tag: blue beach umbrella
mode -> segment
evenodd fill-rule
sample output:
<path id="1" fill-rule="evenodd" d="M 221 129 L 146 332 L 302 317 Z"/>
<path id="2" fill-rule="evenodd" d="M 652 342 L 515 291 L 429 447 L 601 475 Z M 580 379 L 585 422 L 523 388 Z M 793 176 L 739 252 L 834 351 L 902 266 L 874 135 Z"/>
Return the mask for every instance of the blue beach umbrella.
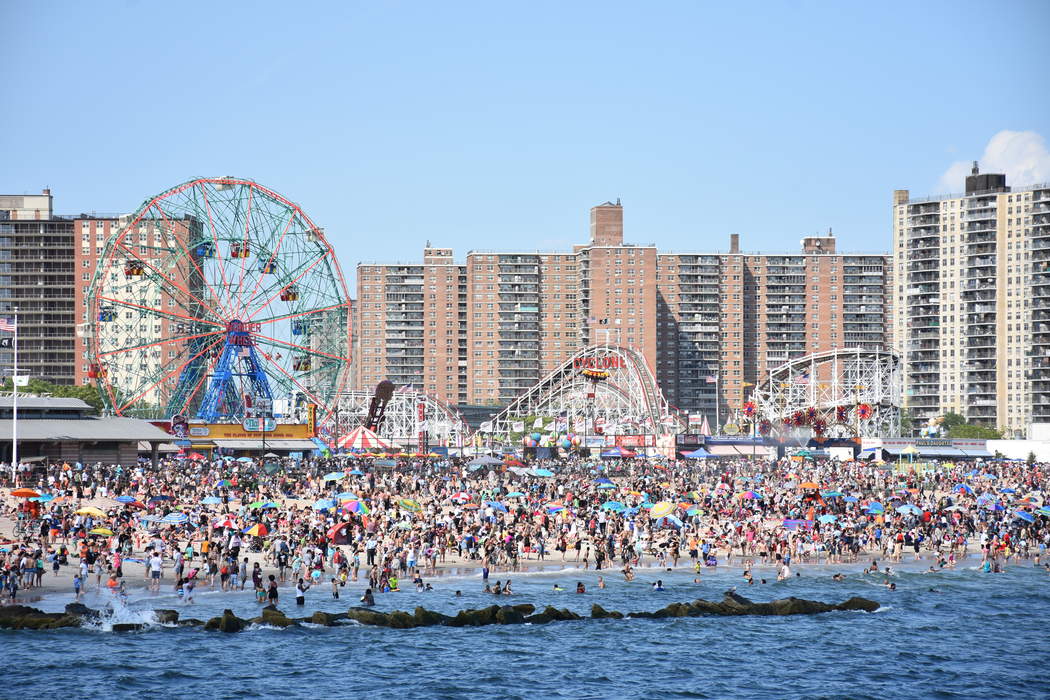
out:
<path id="1" fill-rule="evenodd" d="M 507 498 L 518 498 L 523 497 L 526 495 L 522 492 L 518 491 L 514 491 L 507 494 L 506 495 Z"/>
<path id="2" fill-rule="evenodd" d="M 244 463 L 250 462 L 254 461 L 249 457 L 241 457 L 236 459 L 236 461 Z"/>
<path id="3" fill-rule="evenodd" d="M 1036 510 L 1037 514 L 1045 516 L 1050 517 L 1050 507 L 1045 506 Z"/>
<path id="4" fill-rule="evenodd" d="M 924 512 L 919 508 L 911 504 L 906 504 L 896 508 L 896 511 L 901 514 L 905 514 L 920 515 Z"/>
<path id="5" fill-rule="evenodd" d="M 549 470 L 540 468 L 532 469 L 532 473 L 536 476 L 545 477 L 550 477 L 555 476 L 553 472 Z"/>
<path id="6" fill-rule="evenodd" d="M 125 496 L 119 496 L 113 499 L 121 503 L 129 503 L 137 500 L 133 497 L 124 495 Z"/>
<path id="7" fill-rule="evenodd" d="M 599 485 L 598 484 L 597 489 L 602 490 L 612 490 L 617 488 L 615 484 L 609 483 L 603 483 Z"/>
<path id="8" fill-rule="evenodd" d="M 323 476 L 323 481 L 335 481 L 343 479 L 347 476 L 345 472 L 341 471 L 337 471 L 328 473 Z"/>
<path id="9" fill-rule="evenodd" d="M 1021 510 L 1017 510 L 1014 514 L 1016 518 L 1020 519 L 1028 523 L 1033 523 L 1035 520 L 1035 516 L 1031 513 Z"/>
<path id="10" fill-rule="evenodd" d="M 852 496 L 844 496 L 842 501 L 853 503 L 858 502 L 859 498 Z"/>
<path id="11" fill-rule="evenodd" d="M 836 516 L 830 514 L 821 515 L 818 519 L 818 521 L 824 524 L 835 522 L 837 520 Z"/>
<path id="12" fill-rule="evenodd" d="M 505 513 L 509 511 L 506 506 L 502 503 L 495 501 L 486 501 L 485 504 L 495 510 L 497 510 Z"/>
<path id="13" fill-rule="evenodd" d="M 874 501 L 869 504 L 867 509 L 869 513 L 883 513 L 885 509 L 884 505 L 881 502 Z"/>
<path id="14" fill-rule="evenodd" d="M 181 524 L 188 521 L 188 516 L 182 513 L 169 513 L 162 518 L 159 522 L 163 524 Z"/>
<path id="15" fill-rule="evenodd" d="M 312 504 L 312 508 L 316 510 L 327 510 L 333 508 L 337 505 L 335 501 L 331 499 L 319 499 Z"/>
<path id="16" fill-rule="evenodd" d="M 684 527 L 684 523 L 680 519 L 675 516 L 671 515 L 666 516 L 662 517 L 657 520 L 657 525 L 663 525 L 668 524 L 680 529 Z"/>
<path id="17" fill-rule="evenodd" d="M 216 505 L 222 503 L 221 499 L 215 496 L 208 496 L 202 499 L 201 503 L 205 505 Z"/>
<path id="18" fill-rule="evenodd" d="M 968 485 L 964 484 L 960 484 L 955 487 L 955 491 L 965 493 L 969 495 L 973 495 L 973 489 Z"/>
<path id="19" fill-rule="evenodd" d="M 600 506 L 603 510 L 608 510 L 616 512 L 620 512 L 624 510 L 625 506 L 622 502 L 616 501 L 607 501 Z"/>

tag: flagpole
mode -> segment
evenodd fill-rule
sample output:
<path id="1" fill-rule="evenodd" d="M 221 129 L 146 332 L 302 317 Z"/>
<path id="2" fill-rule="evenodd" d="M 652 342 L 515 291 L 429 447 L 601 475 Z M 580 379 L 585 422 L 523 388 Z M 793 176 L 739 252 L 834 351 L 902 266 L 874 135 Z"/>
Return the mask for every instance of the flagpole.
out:
<path id="1" fill-rule="evenodd" d="M 716 434 L 721 434 L 720 405 L 720 368 L 719 371 L 715 373 L 715 384 L 716 394 L 715 398 L 716 404 Z"/>
<path id="2" fill-rule="evenodd" d="M 12 483 L 15 483 L 17 476 L 18 459 L 17 414 L 17 406 L 18 356 L 18 313 L 16 308 L 14 315 L 13 348 L 12 395 Z"/>

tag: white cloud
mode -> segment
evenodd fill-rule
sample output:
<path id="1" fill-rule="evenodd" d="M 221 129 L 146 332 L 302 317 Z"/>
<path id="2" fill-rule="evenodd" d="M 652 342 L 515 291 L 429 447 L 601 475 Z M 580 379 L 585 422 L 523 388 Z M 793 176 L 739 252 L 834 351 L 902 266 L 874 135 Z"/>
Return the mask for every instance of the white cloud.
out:
<path id="1" fill-rule="evenodd" d="M 1017 131 L 1003 130 L 994 135 L 988 143 L 982 156 L 978 159 L 981 172 L 1005 173 L 1007 177 L 1007 184 L 1013 187 L 1046 182 L 1050 181 L 1050 155 L 1044 137 L 1033 131 Z M 961 192 L 964 188 L 965 176 L 969 174 L 972 163 L 968 161 L 955 161 L 940 178 L 938 192 Z"/>

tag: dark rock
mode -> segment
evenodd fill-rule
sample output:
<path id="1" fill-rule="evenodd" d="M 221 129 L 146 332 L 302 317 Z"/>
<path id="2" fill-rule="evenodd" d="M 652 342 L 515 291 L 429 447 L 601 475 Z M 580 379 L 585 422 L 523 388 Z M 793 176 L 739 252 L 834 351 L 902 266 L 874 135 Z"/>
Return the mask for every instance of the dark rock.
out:
<path id="1" fill-rule="evenodd" d="M 501 625 L 514 624 L 523 624 L 526 617 L 512 606 L 501 606 L 496 615 L 496 622 Z"/>
<path id="2" fill-rule="evenodd" d="M 118 623 L 112 625 L 112 632 L 131 632 L 140 631 L 146 629 L 147 625 L 140 623 Z"/>
<path id="3" fill-rule="evenodd" d="M 179 620 L 179 611 L 168 609 L 157 609 L 153 611 L 159 624 L 176 624 Z"/>
<path id="4" fill-rule="evenodd" d="M 550 616 L 545 613 L 538 613 L 540 614 L 535 614 L 525 617 L 524 622 L 528 624 L 547 624 L 554 621 Z"/>
<path id="5" fill-rule="evenodd" d="M 65 606 L 65 613 L 68 615 L 72 615 L 80 617 L 87 620 L 97 620 L 100 616 L 100 612 L 90 608 L 83 604 L 78 602 L 70 603 Z"/>
<path id="6" fill-rule="evenodd" d="M 177 625 L 181 627 L 195 627 L 204 626 L 205 622 L 201 620 L 193 618 L 189 618 L 178 621 Z"/>
<path id="7" fill-rule="evenodd" d="M 242 631 L 246 625 L 246 621 L 233 614 L 231 610 L 225 609 L 222 616 L 209 619 L 204 625 L 204 629 L 209 630 L 216 630 L 228 633 L 233 633 Z"/>
<path id="8" fill-rule="evenodd" d="M 267 606 L 261 610 L 261 623 L 267 625 L 284 628 L 298 624 L 293 620 L 288 618 L 285 613 L 272 606 Z"/>
<path id="9" fill-rule="evenodd" d="M 789 597 L 790 598 L 774 600 L 770 604 L 772 612 L 766 614 L 781 615 L 817 614 L 832 611 L 835 607 L 821 602 Z"/>
<path id="10" fill-rule="evenodd" d="M 443 614 L 420 607 L 417 607 L 414 612 L 414 619 L 417 626 L 426 626 L 443 625 L 447 623 L 451 618 Z"/>
<path id="11" fill-rule="evenodd" d="M 84 619 L 79 616 L 67 614 L 51 621 L 46 627 L 48 629 L 56 629 L 74 627 L 79 627 L 84 623 Z"/>
<path id="12" fill-rule="evenodd" d="M 397 610 L 390 613 L 388 617 L 389 625 L 391 628 L 400 629 L 410 629 L 417 626 L 414 617 L 403 611 Z"/>
<path id="13" fill-rule="evenodd" d="M 315 611 L 311 617 L 306 620 L 312 623 L 323 625 L 328 627 L 335 626 L 338 620 L 348 619 L 346 613 L 336 613 L 336 614 L 319 611 Z"/>
<path id="14" fill-rule="evenodd" d="M 530 604 L 519 604 L 512 606 L 512 607 L 523 615 L 526 616 L 532 615 L 535 611 L 535 606 Z"/>
<path id="15" fill-rule="evenodd" d="M 389 626 L 388 616 L 384 613 L 365 608 L 350 608 L 347 614 L 347 618 L 358 622 L 361 624 L 372 626 Z"/>
<path id="16" fill-rule="evenodd" d="M 874 601 L 860 597 L 853 597 L 836 606 L 837 610 L 847 611 L 856 610 L 862 610 L 868 612 L 873 612 L 879 609 L 880 604 Z"/>
<path id="17" fill-rule="evenodd" d="M 749 599 L 738 594 L 732 589 L 725 592 L 724 597 L 723 604 L 728 605 L 732 605 L 740 607 L 749 607 L 754 603 Z"/>
<path id="18" fill-rule="evenodd" d="M 623 619 L 623 614 L 617 611 L 608 611 L 598 604 L 593 604 L 591 611 L 591 619 Z"/>
<path id="19" fill-rule="evenodd" d="M 460 610 L 457 615 L 447 622 L 446 625 L 454 627 L 481 626 L 495 624 L 500 607 L 495 605 L 484 608 L 476 609 Z"/>

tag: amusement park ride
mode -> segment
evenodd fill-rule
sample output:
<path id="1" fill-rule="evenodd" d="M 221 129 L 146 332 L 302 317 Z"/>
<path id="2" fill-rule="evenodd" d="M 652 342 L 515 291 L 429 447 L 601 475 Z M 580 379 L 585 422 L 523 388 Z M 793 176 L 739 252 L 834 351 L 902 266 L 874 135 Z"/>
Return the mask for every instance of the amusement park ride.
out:
<path id="1" fill-rule="evenodd" d="M 209 423 L 240 422 L 251 419 L 271 420 L 273 412 L 287 418 L 305 415 L 311 403 L 322 420 L 332 409 L 334 397 L 342 390 L 349 363 L 349 295 L 332 247 L 299 206 L 258 183 L 243 178 L 195 178 L 147 200 L 108 241 L 91 285 L 89 300 L 91 320 L 85 332 L 92 357 L 89 376 L 97 381 L 108 410 L 115 414 L 164 419 L 180 416 Z"/>
<path id="2" fill-rule="evenodd" d="M 336 438 L 360 424 L 398 442 L 455 446 L 509 443 L 571 447 L 674 447 L 675 435 L 686 430 L 681 414 L 667 403 L 646 360 L 636 349 L 605 343 L 582 348 L 473 433 L 456 410 L 420 391 L 383 382 L 375 393 L 345 390 L 350 360 L 349 335 L 350 298 L 334 252 L 321 231 L 295 203 L 249 179 L 225 177 L 193 179 L 147 200 L 108 239 L 89 291 L 90 320 L 80 332 L 91 351 L 89 376 L 97 382 L 108 410 L 115 414 L 185 423 L 242 424 L 245 431 L 268 431 L 275 422 L 306 424 Z M 773 370 L 726 427 L 729 434 L 749 433 L 775 440 L 810 432 L 819 440 L 900 434 L 900 359 L 892 353 L 838 350 L 795 359 Z"/>

